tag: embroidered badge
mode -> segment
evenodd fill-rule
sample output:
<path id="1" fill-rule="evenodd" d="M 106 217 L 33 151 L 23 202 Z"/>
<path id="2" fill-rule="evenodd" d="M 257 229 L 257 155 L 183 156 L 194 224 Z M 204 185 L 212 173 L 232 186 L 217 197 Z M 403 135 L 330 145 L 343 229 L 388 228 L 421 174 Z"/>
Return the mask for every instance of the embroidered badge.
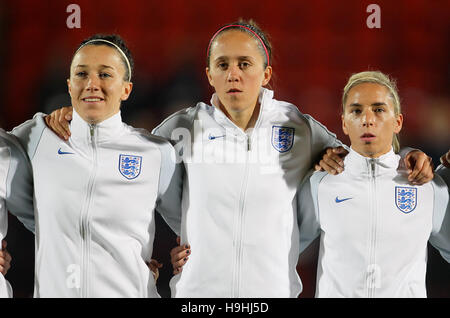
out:
<path id="1" fill-rule="evenodd" d="M 279 126 L 272 126 L 272 135 L 271 142 L 273 147 L 278 151 L 282 153 L 285 152 L 289 151 L 292 147 L 294 140 L 294 134 L 295 130 L 294 128 Z"/>
<path id="2" fill-rule="evenodd" d="M 142 163 L 142 157 L 140 156 L 128 155 L 122 155 L 122 153 L 119 157 L 119 170 L 122 175 L 126 178 L 130 180 L 138 177 L 141 171 Z"/>
<path id="3" fill-rule="evenodd" d="M 395 197 L 396 205 L 399 210 L 404 213 L 409 213 L 413 211 L 416 207 L 417 201 L 417 188 L 413 187 L 402 187 L 396 186 L 395 189 Z"/>

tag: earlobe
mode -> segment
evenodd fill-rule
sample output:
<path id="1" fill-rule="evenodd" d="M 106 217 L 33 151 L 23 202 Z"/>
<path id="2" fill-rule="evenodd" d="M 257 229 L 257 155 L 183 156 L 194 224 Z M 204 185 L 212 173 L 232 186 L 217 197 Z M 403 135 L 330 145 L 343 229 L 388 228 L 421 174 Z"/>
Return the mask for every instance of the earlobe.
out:
<path id="1" fill-rule="evenodd" d="M 70 79 L 67 79 L 67 84 L 69 96 L 71 93 L 71 88 Z"/>
<path id="2" fill-rule="evenodd" d="M 401 131 L 403 122 L 403 115 L 401 114 L 400 113 L 397 117 L 396 122 L 396 126 L 394 130 L 395 133 L 397 134 Z"/>
<path id="3" fill-rule="evenodd" d="M 272 68 L 271 66 L 267 66 L 264 72 L 264 78 L 262 83 L 262 87 L 263 86 L 267 85 L 270 81 L 272 74 Z"/>
<path id="4" fill-rule="evenodd" d="M 214 87 L 213 81 L 211 76 L 210 73 L 209 67 L 206 67 L 205 70 L 206 75 L 208 79 L 209 84 L 213 87 Z"/>
<path id="5" fill-rule="evenodd" d="M 348 132 L 348 131 L 345 124 L 344 115 L 341 115 L 342 127 L 342 129 L 345 135 L 349 135 Z"/>
<path id="6" fill-rule="evenodd" d="M 128 82 L 125 84 L 124 91 L 124 92 L 121 99 L 123 101 L 127 100 L 131 93 L 133 87 L 133 83 L 132 82 Z"/>

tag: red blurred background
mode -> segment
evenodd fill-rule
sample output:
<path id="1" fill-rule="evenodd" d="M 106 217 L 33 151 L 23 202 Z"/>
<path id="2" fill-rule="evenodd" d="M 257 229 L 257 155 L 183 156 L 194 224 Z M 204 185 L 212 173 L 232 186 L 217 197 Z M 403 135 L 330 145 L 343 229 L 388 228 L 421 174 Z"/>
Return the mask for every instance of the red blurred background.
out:
<path id="1" fill-rule="evenodd" d="M 385 1 L 346 0 L 342 1 L 276 1 L 272 0 L 222 1 L 183 0 L 150 1 L 142 0 L 114 1 L 110 0 L 34 1 L 24 0 L 6 1 L 0 1 L 0 73 L 2 80 L 0 91 L 3 98 L 0 108 L 0 127 L 10 129 L 28 119 L 37 111 L 47 112 L 70 103 L 66 85 L 71 57 L 80 42 L 94 33 L 118 33 L 125 39 L 134 56 L 135 62 L 134 88 L 131 97 L 121 108 L 124 121 L 136 127 L 153 128 L 168 115 L 184 107 L 194 106 L 198 101 L 209 102 L 212 91 L 204 76 L 206 48 L 211 35 L 222 25 L 242 18 L 255 20 L 271 37 L 274 50 L 274 79 L 271 84 L 276 99 L 288 101 L 298 106 L 303 113 L 309 113 L 347 142 L 340 125 L 340 104 L 341 92 L 350 74 L 365 70 L 379 70 L 389 74 L 398 80 L 405 122 L 400 138 L 401 144 L 421 149 L 431 156 L 437 166 L 439 156 L 450 148 L 450 103 L 450 0 L 427 1 L 423 0 Z M 11 216 L 8 237 L 8 248 L 13 256 L 13 266 L 7 276 L 14 288 L 16 297 L 31 297 L 33 288 L 34 244 L 33 237 Z M 450 267 L 434 249 L 430 247 L 427 280 L 429 297 L 450 297 Z M 161 296 L 168 297 L 167 282 L 171 275 L 168 252 L 175 243 L 175 237 L 159 218 L 154 256 L 166 263 L 158 283 Z M 304 285 L 303 297 L 314 297 L 317 246 L 317 242 L 300 257 L 299 269 Z M 381 9 L 381 29 L 369 29 L 365 22 L 370 13 L 366 12 L 367 5 L 377 3 Z M 70 3 L 77 3 L 81 9 L 81 29 L 68 29 L 66 21 L 70 14 L 65 11 Z"/>

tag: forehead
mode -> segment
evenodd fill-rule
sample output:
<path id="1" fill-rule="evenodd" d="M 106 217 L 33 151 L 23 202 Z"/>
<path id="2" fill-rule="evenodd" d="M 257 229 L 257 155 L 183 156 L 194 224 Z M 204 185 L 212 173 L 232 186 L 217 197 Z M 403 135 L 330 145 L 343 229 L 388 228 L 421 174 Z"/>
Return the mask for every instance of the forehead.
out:
<path id="1" fill-rule="evenodd" d="M 382 102 L 391 102 L 391 98 L 389 89 L 385 86 L 380 84 L 374 83 L 361 83 L 351 88 L 347 96 L 347 103 L 345 104 L 355 103 L 357 102 L 361 104 L 367 103 Z"/>
<path id="2" fill-rule="evenodd" d="M 91 66 L 100 65 L 105 65 L 113 67 L 117 69 L 124 68 L 122 64 L 122 59 L 120 53 L 114 48 L 104 45 L 86 45 L 79 50 L 75 55 L 72 62 L 72 66 L 75 67 L 78 65 L 84 65 Z"/>
<path id="3" fill-rule="evenodd" d="M 261 55 L 258 40 L 251 35 L 246 32 L 239 30 L 232 29 L 225 31 L 217 36 L 212 44 L 211 49 L 211 57 L 225 56 L 229 57 L 234 56 L 250 56 L 255 57 Z"/>

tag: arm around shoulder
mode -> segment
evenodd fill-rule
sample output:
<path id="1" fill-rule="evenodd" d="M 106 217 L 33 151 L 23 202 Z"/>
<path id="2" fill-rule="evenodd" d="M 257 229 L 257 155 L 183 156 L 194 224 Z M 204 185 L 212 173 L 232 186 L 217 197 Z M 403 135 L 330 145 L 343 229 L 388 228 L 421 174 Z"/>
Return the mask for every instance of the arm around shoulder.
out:
<path id="1" fill-rule="evenodd" d="M 434 190 L 434 200 L 433 223 L 433 229 L 430 238 L 430 242 L 440 253 L 445 260 L 450 263 L 450 212 L 449 191 L 443 179 L 436 175 L 432 182 Z"/>
<path id="2" fill-rule="evenodd" d="M 156 211 L 160 214 L 173 231 L 178 235 L 180 234 L 181 222 L 181 203 L 183 183 L 184 167 L 182 163 L 177 163 L 177 158 L 173 147 L 169 142 L 165 141 L 160 145 L 161 155 L 161 164 Z"/>

